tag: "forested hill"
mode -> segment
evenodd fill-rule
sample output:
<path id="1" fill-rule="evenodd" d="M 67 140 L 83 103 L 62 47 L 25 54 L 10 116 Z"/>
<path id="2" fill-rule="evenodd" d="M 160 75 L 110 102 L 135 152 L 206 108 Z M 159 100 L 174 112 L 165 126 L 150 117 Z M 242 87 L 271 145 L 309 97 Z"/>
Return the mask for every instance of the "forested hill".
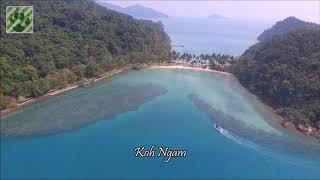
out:
<path id="1" fill-rule="evenodd" d="M 235 73 L 241 83 L 265 102 L 273 107 L 284 117 L 296 123 L 309 125 L 320 128 L 320 30 L 312 29 L 298 29 L 263 42 L 258 43 L 248 49 L 240 58 L 239 64 L 236 68 Z"/>
<path id="2" fill-rule="evenodd" d="M 285 19 L 276 23 L 274 26 L 260 34 L 257 38 L 260 41 L 262 41 L 270 39 L 274 36 L 276 35 L 280 35 L 289 32 L 289 31 L 301 28 L 316 28 L 320 29 L 320 26 L 317 24 L 303 21 L 295 17 L 289 17 Z"/>
<path id="3" fill-rule="evenodd" d="M 97 4 L 91 0 L 35 0 L 21 1 L 22 0 L 11 1 L 5 0 L 1 2 L 1 19 L 0 23 L 1 31 L 0 52 L 1 84 L 0 89 L 1 109 L 5 108 L 8 100 L 8 96 L 15 97 L 25 96 L 26 97 L 35 97 L 45 93 L 51 89 L 62 87 L 79 80 L 84 77 L 93 77 L 98 76 L 102 73 L 117 67 L 125 65 L 129 63 L 159 61 L 163 61 L 168 59 L 168 55 L 171 49 L 170 40 L 165 32 L 161 23 L 156 23 L 145 20 L 137 20 L 129 16 L 109 10 Z M 5 7 L 8 5 L 32 5 L 34 9 L 34 34 L 5 34 Z"/>

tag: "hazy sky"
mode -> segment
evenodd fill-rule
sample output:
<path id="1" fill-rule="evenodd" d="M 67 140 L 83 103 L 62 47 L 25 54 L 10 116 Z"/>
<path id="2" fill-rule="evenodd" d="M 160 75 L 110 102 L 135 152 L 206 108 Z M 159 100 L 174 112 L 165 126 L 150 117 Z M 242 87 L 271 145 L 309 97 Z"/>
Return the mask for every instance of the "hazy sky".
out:
<path id="1" fill-rule="evenodd" d="M 118 5 L 124 7 L 135 4 L 140 4 L 144 6 L 149 7 L 169 15 L 169 16 L 188 17 L 206 17 L 213 14 L 218 14 L 236 19 L 249 19 L 265 21 L 277 21 L 285 18 L 289 16 L 295 16 L 300 19 L 313 22 L 320 23 L 320 0 L 316 1 L 194 1 L 128 1 L 124 1 L 108 1 L 110 3 Z M 105 1 L 107 0 L 99 0 L 101 1 Z"/>

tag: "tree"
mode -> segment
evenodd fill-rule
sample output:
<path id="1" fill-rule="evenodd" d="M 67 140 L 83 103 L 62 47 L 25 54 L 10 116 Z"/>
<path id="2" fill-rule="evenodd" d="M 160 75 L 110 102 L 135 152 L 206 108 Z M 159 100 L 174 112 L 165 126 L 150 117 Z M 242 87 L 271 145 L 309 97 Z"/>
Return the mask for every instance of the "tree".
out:
<path id="1" fill-rule="evenodd" d="M 3 110 L 7 108 L 10 103 L 10 97 L 6 96 L 1 93 L 0 94 L 0 110 Z"/>
<path id="2" fill-rule="evenodd" d="M 239 62 L 235 67 L 235 74 L 241 83 L 265 102 L 271 106 L 284 117 L 294 122 L 298 123 L 311 125 L 317 127 L 320 120 L 320 105 L 319 107 L 320 97 L 320 45 L 319 41 L 320 37 L 320 31 L 312 28 L 294 30 L 280 35 L 276 38 L 272 38 L 258 43 L 248 49 L 240 58 Z"/>
<path id="3" fill-rule="evenodd" d="M 88 77 L 97 77 L 100 73 L 100 68 L 99 64 L 98 64 L 94 62 L 90 62 L 85 68 L 85 76 Z"/>
<path id="4" fill-rule="evenodd" d="M 37 69 L 30 65 L 26 65 L 26 66 L 21 67 L 17 69 L 14 73 L 14 78 L 17 79 L 17 80 L 22 82 L 23 81 L 27 81 L 31 80 L 32 81 L 38 79 L 38 74 Z"/>
<path id="5" fill-rule="evenodd" d="M 33 5 L 36 9 L 34 14 L 37 21 L 34 25 L 34 33 L 29 35 L 9 35 L 4 32 L 5 28 L 0 29 L 1 36 L 0 47 L 0 64 L 1 82 L 0 87 L 4 90 L 3 94 L 7 96 L 34 96 L 41 95 L 43 91 L 41 83 L 39 84 L 38 80 L 43 79 L 48 82 L 50 89 L 53 89 L 66 86 L 85 76 L 96 77 L 104 71 L 108 71 L 114 68 L 127 65 L 128 63 L 147 62 L 159 62 L 169 59 L 169 52 L 171 51 L 170 38 L 165 32 L 162 24 L 146 20 L 138 20 L 126 15 L 109 10 L 102 7 L 91 0 L 48 0 L 44 1 L 34 0 L 24 1 L 24 5 Z M 0 2 L 0 8 L 3 9 L 13 4 L 11 0 L 5 0 Z M 6 19 L 4 11 L 1 11 L 0 20 Z M 127 58 L 132 54 L 136 54 L 138 58 L 131 59 Z M 5 21 L 0 21 L 0 26 L 5 27 Z"/>
<path id="6" fill-rule="evenodd" d="M 83 78 L 85 73 L 86 66 L 84 64 L 80 64 L 80 65 L 75 66 L 72 68 L 72 72 L 75 73 L 75 74 L 78 78 L 79 79 Z"/>

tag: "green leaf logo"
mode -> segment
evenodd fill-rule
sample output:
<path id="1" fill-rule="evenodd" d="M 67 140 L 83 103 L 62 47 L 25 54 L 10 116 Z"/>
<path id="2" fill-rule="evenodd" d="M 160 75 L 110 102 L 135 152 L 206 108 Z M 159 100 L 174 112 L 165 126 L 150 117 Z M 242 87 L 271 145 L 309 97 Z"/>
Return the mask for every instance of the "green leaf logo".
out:
<path id="1" fill-rule="evenodd" d="M 6 9 L 6 32 L 9 33 L 33 33 L 33 7 L 31 6 L 7 6 Z"/>

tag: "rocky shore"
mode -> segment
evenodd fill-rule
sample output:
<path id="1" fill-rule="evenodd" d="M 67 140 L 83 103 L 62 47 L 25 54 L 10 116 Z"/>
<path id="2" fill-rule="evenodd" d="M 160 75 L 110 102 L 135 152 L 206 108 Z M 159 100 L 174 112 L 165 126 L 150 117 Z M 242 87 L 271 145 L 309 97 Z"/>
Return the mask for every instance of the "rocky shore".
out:
<path id="1" fill-rule="evenodd" d="M 320 129 L 315 128 L 313 127 L 300 124 L 296 124 L 290 121 L 283 121 L 281 124 L 283 127 L 297 130 L 299 132 L 307 136 L 310 136 L 315 138 L 319 140 L 320 140 Z"/>

